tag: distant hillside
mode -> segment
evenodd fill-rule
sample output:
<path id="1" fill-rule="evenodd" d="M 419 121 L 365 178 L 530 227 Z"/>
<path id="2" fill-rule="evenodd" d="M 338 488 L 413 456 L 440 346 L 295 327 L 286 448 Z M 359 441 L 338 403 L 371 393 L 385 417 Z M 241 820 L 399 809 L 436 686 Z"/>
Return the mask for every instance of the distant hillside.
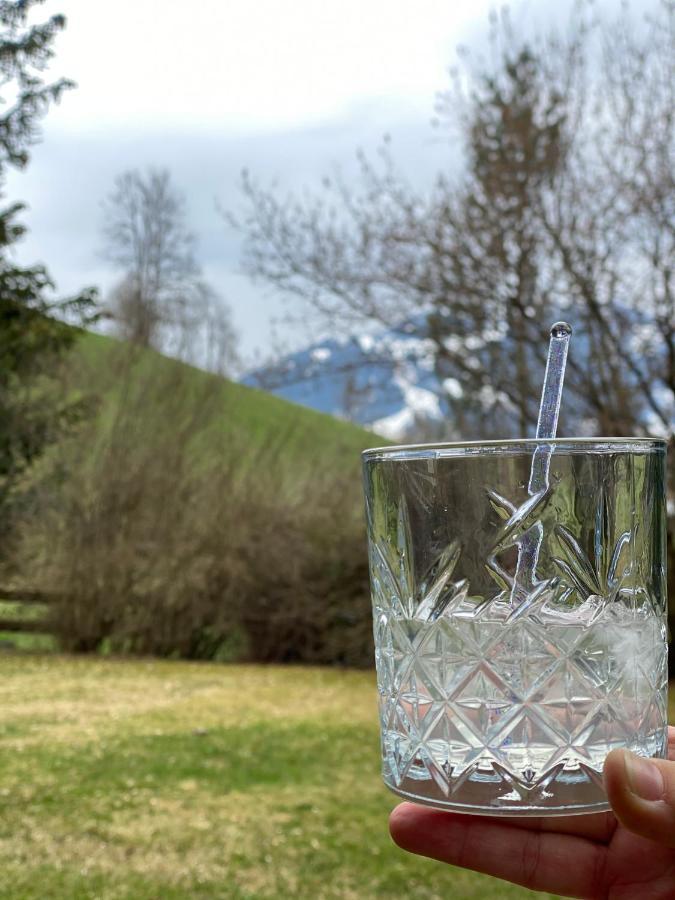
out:
<path id="1" fill-rule="evenodd" d="M 243 443 L 252 454 L 258 447 L 278 444 L 286 461 L 321 460 L 331 464 L 339 460 L 341 465 L 352 465 L 358 469 L 360 451 L 383 442 L 382 438 L 347 421 L 340 421 L 328 415 L 272 395 L 264 391 L 195 369 L 151 351 L 141 351 L 133 363 L 132 380 L 138 382 L 167 372 L 176 366 L 194 380 L 195 394 L 210 385 L 216 393 L 214 425 L 236 436 L 238 449 Z M 103 393 L 103 410 L 101 415 L 105 415 L 106 397 L 121 388 L 114 369 L 120 365 L 120 354 L 123 349 L 119 342 L 108 337 L 87 333 L 77 344 L 73 352 L 73 379 L 75 388 Z"/>
<path id="2" fill-rule="evenodd" d="M 275 365 L 250 372 L 241 380 L 244 384 L 261 387 L 287 400 L 357 423 L 393 440 L 403 439 L 418 428 L 441 422 L 447 417 L 439 398 L 442 392 L 428 341 L 419 337 L 419 323 L 408 322 L 398 328 L 341 339 L 327 339 L 281 359 Z M 448 378 L 447 390 L 461 394 L 460 383 Z"/>

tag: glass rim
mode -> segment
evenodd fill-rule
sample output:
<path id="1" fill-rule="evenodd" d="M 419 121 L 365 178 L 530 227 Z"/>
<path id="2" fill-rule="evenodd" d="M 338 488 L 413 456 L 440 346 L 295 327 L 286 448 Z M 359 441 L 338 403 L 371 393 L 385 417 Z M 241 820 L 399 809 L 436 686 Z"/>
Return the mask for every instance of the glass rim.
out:
<path id="1" fill-rule="evenodd" d="M 395 445 L 365 449 L 361 454 L 363 459 L 390 457 L 422 458 L 430 456 L 472 456 L 512 450 L 532 451 L 541 446 L 550 446 L 554 448 L 588 450 L 593 448 L 598 452 L 615 450 L 621 452 L 665 452 L 667 448 L 667 441 L 661 438 L 641 437 L 565 437 L 563 438 L 522 438 Z"/>

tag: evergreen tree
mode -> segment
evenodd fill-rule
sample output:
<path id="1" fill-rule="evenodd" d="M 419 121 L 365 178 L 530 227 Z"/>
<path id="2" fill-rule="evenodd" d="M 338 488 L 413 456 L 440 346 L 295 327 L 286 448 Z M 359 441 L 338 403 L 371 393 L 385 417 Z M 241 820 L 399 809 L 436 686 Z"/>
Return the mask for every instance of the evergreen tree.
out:
<path id="1" fill-rule="evenodd" d="M 35 385 L 35 376 L 46 372 L 69 347 L 77 336 L 77 330 L 63 321 L 68 318 L 82 324 L 93 315 L 96 294 L 91 288 L 78 296 L 58 301 L 53 299 L 53 284 L 44 266 L 21 267 L 10 257 L 10 250 L 27 230 L 19 218 L 25 204 L 7 200 L 5 185 L 9 168 L 24 168 L 29 160 L 29 149 L 39 137 L 38 123 L 48 109 L 73 83 L 64 78 L 47 84 L 43 74 L 52 56 L 54 39 L 65 24 L 64 16 L 56 15 L 39 24 L 29 24 L 29 13 L 42 0 L 0 0 L 0 217 L 0 506 L 15 478 L 34 459 L 57 432 L 60 424 L 78 414 L 82 404 L 63 401 L 56 403 Z"/>

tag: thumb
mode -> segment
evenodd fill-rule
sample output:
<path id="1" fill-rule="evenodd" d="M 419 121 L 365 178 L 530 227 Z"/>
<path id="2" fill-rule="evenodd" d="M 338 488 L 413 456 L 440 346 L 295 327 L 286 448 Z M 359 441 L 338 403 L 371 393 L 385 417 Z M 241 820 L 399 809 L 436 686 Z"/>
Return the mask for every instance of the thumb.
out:
<path id="1" fill-rule="evenodd" d="M 659 759 L 644 759 L 626 750 L 614 750 L 607 757 L 604 768 L 604 782 L 610 803 L 617 818 L 630 831 L 668 847 L 675 847 L 675 762 Z"/>

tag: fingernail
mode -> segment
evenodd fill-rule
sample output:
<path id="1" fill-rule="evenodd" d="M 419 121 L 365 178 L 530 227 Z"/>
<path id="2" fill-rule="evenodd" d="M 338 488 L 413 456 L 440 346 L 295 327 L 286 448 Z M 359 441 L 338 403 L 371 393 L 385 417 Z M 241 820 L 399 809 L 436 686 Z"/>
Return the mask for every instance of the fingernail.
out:
<path id="1" fill-rule="evenodd" d="M 638 797 L 647 801 L 654 801 L 662 798 L 665 790 L 663 778 L 658 767 L 651 762 L 628 752 L 624 752 L 624 762 L 629 789 Z"/>

